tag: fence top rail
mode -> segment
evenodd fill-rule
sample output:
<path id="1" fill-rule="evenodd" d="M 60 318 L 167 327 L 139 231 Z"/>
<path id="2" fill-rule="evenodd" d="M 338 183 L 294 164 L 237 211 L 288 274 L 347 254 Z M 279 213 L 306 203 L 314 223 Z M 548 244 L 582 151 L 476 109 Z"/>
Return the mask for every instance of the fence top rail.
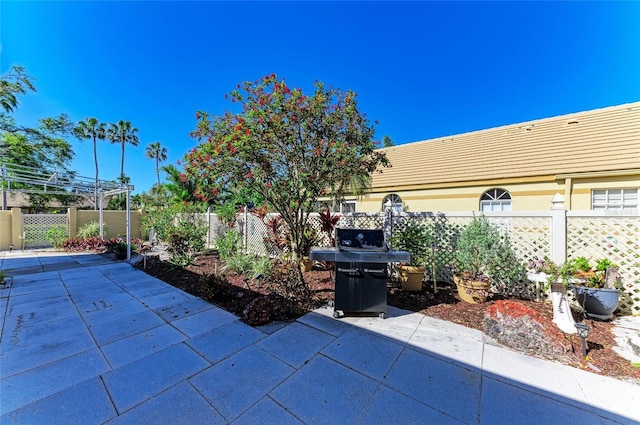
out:
<path id="1" fill-rule="evenodd" d="M 608 217 L 640 219 L 640 214 L 638 211 L 622 210 L 586 210 L 582 211 L 578 210 L 571 210 L 567 212 L 567 217 L 582 217 L 586 218 L 593 217 Z"/>

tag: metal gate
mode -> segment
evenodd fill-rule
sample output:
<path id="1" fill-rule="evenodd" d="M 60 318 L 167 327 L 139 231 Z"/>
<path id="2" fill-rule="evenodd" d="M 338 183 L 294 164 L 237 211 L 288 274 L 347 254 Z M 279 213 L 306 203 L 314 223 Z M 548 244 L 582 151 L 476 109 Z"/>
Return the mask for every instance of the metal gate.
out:
<path id="1" fill-rule="evenodd" d="M 52 243 L 47 239 L 47 232 L 51 229 L 57 227 L 63 227 L 67 237 L 69 234 L 69 224 L 66 214 L 23 214 L 22 232 L 21 237 L 24 238 L 24 248 L 34 248 L 51 247 Z"/>

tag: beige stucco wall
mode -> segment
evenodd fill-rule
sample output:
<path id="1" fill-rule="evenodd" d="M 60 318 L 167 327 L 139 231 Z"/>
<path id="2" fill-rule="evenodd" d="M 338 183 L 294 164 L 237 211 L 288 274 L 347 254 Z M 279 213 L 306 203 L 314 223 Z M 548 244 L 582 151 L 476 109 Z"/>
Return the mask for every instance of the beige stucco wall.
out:
<path id="1" fill-rule="evenodd" d="M 0 250 L 8 250 L 11 243 L 12 237 L 12 213 L 9 209 L 4 211 L 0 211 Z"/>
<path id="2" fill-rule="evenodd" d="M 497 181 L 484 184 L 463 187 L 452 185 L 448 187 L 438 187 L 423 189 L 390 191 L 383 193 L 371 193 L 356 201 L 356 211 L 361 212 L 378 212 L 382 210 L 382 202 L 386 195 L 394 193 L 400 196 L 404 203 L 407 211 L 417 212 L 424 211 L 480 211 L 480 198 L 487 190 L 498 188 L 509 191 L 512 197 L 512 211 L 546 210 L 550 207 L 553 196 L 558 193 L 567 198 L 566 208 L 572 210 L 591 210 L 591 189 L 640 188 L 640 174 L 616 177 L 570 178 L 551 178 L 546 181 L 521 182 Z"/>
<path id="3" fill-rule="evenodd" d="M 126 211 L 110 211 L 103 211 L 103 219 L 106 226 L 106 231 L 105 238 L 109 238 L 121 236 L 126 236 Z M 85 210 L 78 210 L 76 218 L 76 229 L 92 221 L 99 222 L 99 211 Z M 131 227 L 131 237 L 141 238 L 140 223 L 141 211 L 130 211 Z"/>

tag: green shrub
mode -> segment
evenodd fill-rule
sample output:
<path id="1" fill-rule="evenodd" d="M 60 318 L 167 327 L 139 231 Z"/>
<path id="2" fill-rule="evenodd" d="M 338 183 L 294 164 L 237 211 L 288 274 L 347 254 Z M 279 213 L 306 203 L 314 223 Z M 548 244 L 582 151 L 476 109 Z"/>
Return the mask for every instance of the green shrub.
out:
<path id="1" fill-rule="evenodd" d="M 456 256 L 458 271 L 468 273 L 470 278 L 477 280 L 492 281 L 492 292 L 500 292 L 529 298 L 529 291 L 525 284 L 526 280 L 526 266 L 519 261 L 514 251 L 511 247 L 508 234 L 502 234 L 496 226 L 488 221 L 486 217 L 482 216 L 473 218 L 472 222 L 463 228 L 458 236 Z"/>
<path id="2" fill-rule="evenodd" d="M 77 238 L 86 239 L 100 236 L 100 226 L 98 222 L 92 221 L 84 225 L 79 228 L 76 235 Z M 103 224 L 103 232 L 106 237 L 107 229 L 106 224 Z"/>
<path id="3" fill-rule="evenodd" d="M 247 255 L 240 253 L 241 254 L 236 254 L 229 257 L 224 260 L 225 264 L 223 267 L 223 270 L 231 270 L 239 274 L 244 275 L 249 275 L 253 268 L 254 260 L 252 256 Z"/>
<path id="4" fill-rule="evenodd" d="M 257 256 L 253 258 L 251 269 L 251 272 L 254 277 L 259 275 L 266 276 L 270 273 L 273 267 L 273 262 L 271 258 L 267 256 Z"/>
<path id="5" fill-rule="evenodd" d="M 231 257 L 239 253 L 242 249 L 242 240 L 241 236 L 239 232 L 234 230 L 230 230 L 225 233 L 224 238 L 218 239 L 217 244 L 219 255 L 222 260 L 226 260 Z"/>
<path id="6" fill-rule="evenodd" d="M 46 231 L 46 236 L 47 240 L 52 244 L 54 248 L 62 248 L 64 242 L 67 240 L 68 236 L 66 226 L 55 226 Z"/>

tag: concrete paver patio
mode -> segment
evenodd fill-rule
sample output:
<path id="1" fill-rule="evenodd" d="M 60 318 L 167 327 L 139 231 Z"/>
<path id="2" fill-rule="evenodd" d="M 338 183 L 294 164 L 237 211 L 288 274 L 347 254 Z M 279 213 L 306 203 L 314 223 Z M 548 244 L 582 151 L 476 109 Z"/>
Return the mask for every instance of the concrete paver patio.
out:
<path id="1" fill-rule="evenodd" d="M 321 308 L 287 324 L 253 329 L 231 314 L 148 275 L 125 262 L 113 262 L 96 255 L 43 252 L 0 252 L 0 269 L 14 276 L 13 283 L 0 291 L 0 424 L 226 424 L 418 423 L 485 424 L 585 424 L 640 423 L 640 386 L 513 352 L 487 339 L 481 332 L 389 306 L 387 320 L 374 317 L 332 318 L 332 308 Z"/>

